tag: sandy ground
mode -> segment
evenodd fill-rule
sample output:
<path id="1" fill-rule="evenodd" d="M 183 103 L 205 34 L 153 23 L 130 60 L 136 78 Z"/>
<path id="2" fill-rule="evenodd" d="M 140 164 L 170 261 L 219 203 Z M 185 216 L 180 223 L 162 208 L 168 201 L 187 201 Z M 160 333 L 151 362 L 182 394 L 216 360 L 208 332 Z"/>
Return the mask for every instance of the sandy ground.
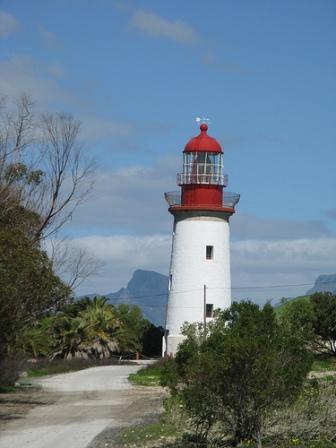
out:
<path id="1" fill-rule="evenodd" d="M 10 419 L 1 418 L 0 431 L 0 448 L 69 448 L 104 447 L 113 446 L 112 438 L 116 435 L 118 427 L 137 424 L 161 411 L 163 391 L 159 388 L 136 387 L 129 384 L 127 380 L 128 375 L 137 371 L 143 365 L 122 366 L 108 366 L 92 368 L 72 373 L 58 375 L 33 381 L 38 385 L 42 386 L 42 391 L 34 391 L 25 402 L 24 393 L 20 403 L 29 407 L 34 406 L 28 413 L 13 412 Z"/>

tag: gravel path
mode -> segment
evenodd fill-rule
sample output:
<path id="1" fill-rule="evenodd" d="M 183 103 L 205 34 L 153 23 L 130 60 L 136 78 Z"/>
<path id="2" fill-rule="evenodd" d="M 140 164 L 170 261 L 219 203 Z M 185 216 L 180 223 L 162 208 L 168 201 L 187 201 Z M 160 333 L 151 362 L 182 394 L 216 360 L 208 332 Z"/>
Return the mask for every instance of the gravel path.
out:
<path id="1" fill-rule="evenodd" d="M 143 365 L 122 366 L 108 366 L 92 368 L 72 373 L 58 375 L 33 381 L 42 387 L 46 397 L 46 404 L 41 406 L 37 405 L 25 416 L 21 419 L 12 420 L 2 427 L 0 434 L 0 448 L 84 448 L 89 445 L 100 446 L 100 432 L 104 441 L 103 446 L 112 446 L 112 442 L 106 440 L 106 433 L 114 434 L 117 428 L 138 423 L 143 419 L 160 411 L 163 392 L 158 388 L 144 388 L 132 386 L 127 380 L 128 375 L 140 369 Z"/>

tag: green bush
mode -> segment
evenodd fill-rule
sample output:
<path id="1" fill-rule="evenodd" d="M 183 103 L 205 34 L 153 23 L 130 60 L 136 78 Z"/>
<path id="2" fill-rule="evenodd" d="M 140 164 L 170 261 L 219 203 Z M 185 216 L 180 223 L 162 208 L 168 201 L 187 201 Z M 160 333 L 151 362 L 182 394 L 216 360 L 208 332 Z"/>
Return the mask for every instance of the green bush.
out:
<path id="1" fill-rule="evenodd" d="M 251 440 L 260 448 L 264 421 L 270 412 L 287 407 L 295 401 L 302 391 L 305 379 L 312 365 L 312 356 L 308 351 L 301 331 L 295 331 L 277 320 L 271 306 L 267 304 L 261 310 L 257 305 L 250 302 L 232 303 L 230 310 L 217 312 L 216 317 L 208 326 L 206 335 L 202 325 L 191 325 L 186 327 L 184 331 L 186 338 L 181 344 L 174 360 L 167 364 L 163 377 L 166 385 L 170 387 L 172 393 L 180 397 L 191 420 L 199 442 L 205 443 L 210 430 L 214 424 L 220 424 L 223 433 L 229 434 L 236 445 Z"/>
<path id="2" fill-rule="evenodd" d="M 21 372 L 25 370 L 26 364 L 26 360 L 24 357 L 11 355 L 7 357 L 0 360 L 0 387 L 14 386 L 19 378 Z"/>

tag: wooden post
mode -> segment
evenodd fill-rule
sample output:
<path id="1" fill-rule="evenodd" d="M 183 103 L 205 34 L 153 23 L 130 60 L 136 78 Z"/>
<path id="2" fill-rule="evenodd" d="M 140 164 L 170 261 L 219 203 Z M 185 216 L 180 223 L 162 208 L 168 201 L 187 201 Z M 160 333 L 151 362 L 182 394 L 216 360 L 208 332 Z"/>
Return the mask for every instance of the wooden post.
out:
<path id="1" fill-rule="evenodd" d="M 204 315 L 203 319 L 204 329 L 204 337 L 206 337 L 206 290 L 207 288 L 205 284 L 204 283 L 204 288 L 203 292 L 204 292 L 203 296 L 204 302 L 204 309 L 203 313 Z"/>

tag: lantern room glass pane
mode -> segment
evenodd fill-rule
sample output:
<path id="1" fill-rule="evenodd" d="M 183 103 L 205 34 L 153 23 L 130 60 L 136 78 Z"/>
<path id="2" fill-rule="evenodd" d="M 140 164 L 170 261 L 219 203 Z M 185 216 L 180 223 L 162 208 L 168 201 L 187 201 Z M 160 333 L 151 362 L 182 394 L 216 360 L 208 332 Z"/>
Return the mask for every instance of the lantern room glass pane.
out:
<path id="1" fill-rule="evenodd" d="M 223 163 L 222 165 L 223 155 L 217 153 L 199 152 L 195 152 L 193 153 L 184 153 L 183 168 L 183 174 L 191 174 L 196 176 L 201 175 L 211 175 L 209 176 L 217 175 L 221 175 L 222 171 Z"/>

